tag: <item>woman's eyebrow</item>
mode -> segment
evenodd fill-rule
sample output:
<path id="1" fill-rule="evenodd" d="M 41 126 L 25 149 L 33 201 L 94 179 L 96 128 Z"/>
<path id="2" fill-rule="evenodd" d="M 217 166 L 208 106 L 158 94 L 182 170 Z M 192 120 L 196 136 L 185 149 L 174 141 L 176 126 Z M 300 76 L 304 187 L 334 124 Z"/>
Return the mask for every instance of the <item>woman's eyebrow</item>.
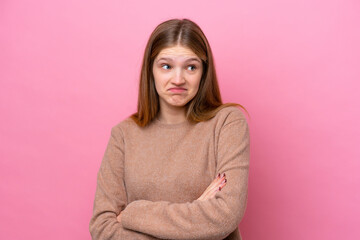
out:
<path id="1" fill-rule="evenodd" d="M 196 61 L 200 63 L 199 59 L 194 57 L 195 58 L 190 58 L 185 61 L 185 62 Z M 161 60 L 167 60 L 171 62 L 174 60 L 171 58 L 161 57 L 163 58 L 158 59 L 157 62 L 159 62 Z"/>

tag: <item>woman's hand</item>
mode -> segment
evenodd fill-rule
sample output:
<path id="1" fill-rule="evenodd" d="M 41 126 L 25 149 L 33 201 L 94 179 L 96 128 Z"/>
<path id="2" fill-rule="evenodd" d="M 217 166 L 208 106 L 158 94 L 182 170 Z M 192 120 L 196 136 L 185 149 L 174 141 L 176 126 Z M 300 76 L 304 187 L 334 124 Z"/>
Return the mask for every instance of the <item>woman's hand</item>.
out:
<path id="1" fill-rule="evenodd" d="M 117 220 L 120 224 L 121 222 L 121 211 L 120 213 L 117 217 Z"/>
<path id="2" fill-rule="evenodd" d="M 199 200 L 206 200 L 211 198 L 215 196 L 215 194 L 223 188 L 226 184 L 226 182 L 227 182 L 225 173 L 224 172 L 221 176 L 219 172 L 218 177 L 214 179 L 214 180 L 208 187 L 204 192 L 198 199 Z"/>

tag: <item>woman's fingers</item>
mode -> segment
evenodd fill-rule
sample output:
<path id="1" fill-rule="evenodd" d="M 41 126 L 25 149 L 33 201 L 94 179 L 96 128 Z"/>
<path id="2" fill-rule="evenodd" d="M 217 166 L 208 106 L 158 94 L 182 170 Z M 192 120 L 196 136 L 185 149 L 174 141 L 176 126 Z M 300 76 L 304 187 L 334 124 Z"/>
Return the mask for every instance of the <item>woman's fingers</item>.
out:
<path id="1" fill-rule="evenodd" d="M 215 180 L 215 182 L 213 186 L 211 187 L 217 189 L 225 182 L 226 184 L 227 179 L 226 181 L 226 176 L 224 172 L 223 174 L 221 174 L 220 178 L 218 174 L 218 176 Z"/>
<path id="2" fill-rule="evenodd" d="M 227 183 L 227 179 L 226 178 L 222 178 L 221 182 L 218 183 L 214 188 L 215 192 L 220 191 L 221 191 L 221 190 L 226 184 Z"/>
<path id="3" fill-rule="evenodd" d="M 225 173 L 221 174 L 219 173 L 217 176 L 204 192 L 198 199 L 201 200 L 205 200 L 215 196 L 216 192 L 221 191 L 221 189 L 225 186 L 227 181 L 226 179 L 226 175 Z"/>
<path id="4" fill-rule="evenodd" d="M 219 187 L 219 191 L 221 191 L 222 188 L 226 185 L 227 181 L 226 177 L 221 183 Z"/>
<path id="5" fill-rule="evenodd" d="M 225 178 L 224 181 L 218 186 L 214 188 L 213 189 L 206 197 L 206 199 L 209 199 L 215 196 L 217 192 L 221 191 L 226 184 L 227 180 Z"/>
<path id="6" fill-rule="evenodd" d="M 212 194 L 214 190 L 218 189 L 218 188 L 221 184 L 225 177 L 224 173 L 223 175 L 218 174 L 217 176 L 218 177 L 213 180 L 213 181 L 208 187 L 205 191 L 203 195 L 205 196 L 203 197 L 207 197 L 207 195 Z"/>

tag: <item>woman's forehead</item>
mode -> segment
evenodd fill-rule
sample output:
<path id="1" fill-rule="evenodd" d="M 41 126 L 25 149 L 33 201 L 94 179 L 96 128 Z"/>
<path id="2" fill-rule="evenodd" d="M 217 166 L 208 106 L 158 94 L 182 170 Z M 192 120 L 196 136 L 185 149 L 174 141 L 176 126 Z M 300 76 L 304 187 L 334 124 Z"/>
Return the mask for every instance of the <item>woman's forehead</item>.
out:
<path id="1" fill-rule="evenodd" d="M 157 57 L 158 59 L 163 58 L 165 58 L 169 60 L 173 59 L 173 60 L 177 59 L 178 60 L 186 60 L 192 58 L 194 58 L 200 60 L 198 56 L 189 48 L 181 46 L 173 46 L 175 47 L 170 47 L 162 49 L 158 55 Z"/>

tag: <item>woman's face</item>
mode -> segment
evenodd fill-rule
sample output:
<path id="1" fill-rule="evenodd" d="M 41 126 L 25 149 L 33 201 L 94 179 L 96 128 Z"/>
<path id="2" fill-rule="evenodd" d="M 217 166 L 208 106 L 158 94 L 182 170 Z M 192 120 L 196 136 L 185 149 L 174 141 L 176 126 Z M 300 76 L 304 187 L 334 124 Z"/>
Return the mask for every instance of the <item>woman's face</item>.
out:
<path id="1" fill-rule="evenodd" d="M 167 107 L 182 107 L 188 103 L 197 93 L 202 74 L 203 68 L 201 60 L 191 49 L 178 45 L 176 46 L 162 49 L 155 59 L 153 66 L 153 75 L 154 77 L 156 90 L 159 96 L 160 108 Z"/>

